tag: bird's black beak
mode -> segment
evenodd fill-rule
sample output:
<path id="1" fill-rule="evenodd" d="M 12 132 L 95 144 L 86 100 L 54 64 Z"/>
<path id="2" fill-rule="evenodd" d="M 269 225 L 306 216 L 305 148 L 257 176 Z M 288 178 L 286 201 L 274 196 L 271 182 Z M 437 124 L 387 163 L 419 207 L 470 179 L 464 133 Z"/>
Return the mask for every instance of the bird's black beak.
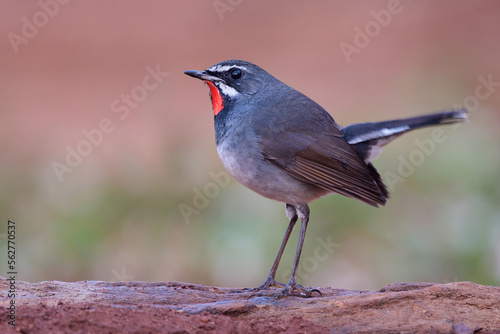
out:
<path id="1" fill-rule="evenodd" d="M 223 79 L 213 76 L 209 75 L 204 71 L 194 71 L 190 70 L 184 72 L 185 74 L 195 78 L 197 78 L 201 80 L 214 82 L 217 81 L 223 81 Z"/>

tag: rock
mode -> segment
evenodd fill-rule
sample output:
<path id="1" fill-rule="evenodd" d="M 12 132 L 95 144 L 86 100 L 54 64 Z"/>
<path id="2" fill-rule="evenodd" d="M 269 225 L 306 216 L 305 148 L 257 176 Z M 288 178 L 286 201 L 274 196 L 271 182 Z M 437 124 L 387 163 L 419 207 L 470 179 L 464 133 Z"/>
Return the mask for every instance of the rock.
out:
<path id="1" fill-rule="evenodd" d="M 178 333 L 212 332 L 221 333 L 247 333 L 251 332 L 272 333 L 469 333 L 500 333 L 500 288 L 467 282 L 459 282 L 443 284 L 425 283 L 397 283 L 389 285 L 378 291 L 360 291 L 320 288 L 322 296 L 308 298 L 294 297 L 275 299 L 270 296 L 253 296 L 247 290 L 212 287 L 178 282 L 104 282 L 96 281 L 66 282 L 52 281 L 33 283 L 17 281 L 15 285 L 16 294 L 15 305 L 15 330 L 8 322 L 10 300 L 8 296 L 10 283 L 3 277 L 0 281 L 0 333 L 36 333 L 83 332 Z"/>

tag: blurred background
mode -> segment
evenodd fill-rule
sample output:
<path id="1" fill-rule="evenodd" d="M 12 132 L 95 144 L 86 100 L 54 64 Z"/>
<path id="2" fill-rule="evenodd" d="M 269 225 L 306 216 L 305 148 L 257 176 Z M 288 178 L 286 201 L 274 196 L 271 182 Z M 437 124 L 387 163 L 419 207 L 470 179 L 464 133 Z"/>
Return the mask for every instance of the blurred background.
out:
<path id="1" fill-rule="evenodd" d="M 392 197 L 386 206 L 378 209 L 342 196 L 328 196 L 311 204 L 312 214 L 299 271 L 299 281 L 305 285 L 355 289 L 378 289 L 394 281 L 469 281 L 491 285 L 500 285 L 500 38 L 500 3 L 492 1 L 382 1 L 332 2 L 216 0 L 212 1 L 69 1 L 43 0 L 36 2 L 3 1 L 0 5 L 0 221 L 0 275 L 6 275 L 6 245 L 7 219 L 15 221 L 18 279 L 27 281 L 60 280 L 104 280 L 179 281 L 216 286 L 251 287 L 262 283 L 273 261 L 287 225 L 284 204 L 265 199 L 228 178 L 217 155 L 213 130 L 213 115 L 207 87 L 182 73 L 186 70 L 202 70 L 218 62 L 233 58 L 252 61 L 322 105 L 341 124 L 384 120 L 465 107 L 470 111 L 470 122 L 458 127 L 443 127 L 440 133 L 431 128 L 408 134 L 387 146 L 375 164 L 391 190 Z M 298 233 L 294 231 L 276 278 L 286 282 L 292 266 Z"/>

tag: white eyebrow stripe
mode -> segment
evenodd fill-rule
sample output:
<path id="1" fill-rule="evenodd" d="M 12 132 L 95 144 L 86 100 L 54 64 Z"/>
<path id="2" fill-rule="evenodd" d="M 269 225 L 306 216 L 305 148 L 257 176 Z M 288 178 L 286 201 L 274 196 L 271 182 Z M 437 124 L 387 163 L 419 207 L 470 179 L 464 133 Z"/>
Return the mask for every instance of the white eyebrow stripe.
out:
<path id="1" fill-rule="evenodd" d="M 225 72 L 233 68 L 237 68 L 242 70 L 246 70 L 247 68 L 243 66 L 231 65 L 215 65 L 207 69 L 207 71 L 212 72 Z"/>

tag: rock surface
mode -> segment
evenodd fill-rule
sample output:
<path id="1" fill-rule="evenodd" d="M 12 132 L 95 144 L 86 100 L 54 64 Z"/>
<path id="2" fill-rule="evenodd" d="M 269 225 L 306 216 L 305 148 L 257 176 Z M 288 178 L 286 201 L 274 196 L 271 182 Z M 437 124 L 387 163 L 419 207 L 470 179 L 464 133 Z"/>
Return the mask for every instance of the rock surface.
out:
<path id="1" fill-rule="evenodd" d="M 204 286 L 178 282 L 108 282 L 92 281 L 70 282 L 49 281 L 36 283 L 16 281 L 16 314 L 15 328 L 8 324 L 10 300 L 8 296 L 10 283 L 3 277 L 0 281 L 0 333 L 121 333 L 203 333 L 207 332 L 220 333 L 409 333 L 500 333 L 500 288 L 480 285 L 469 282 L 458 282 L 445 284 L 423 283 L 397 283 L 389 285 L 378 291 L 358 291 L 321 288 L 322 296 L 309 298 L 291 297 L 276 299 L 270 296 L 252 296 L 249 291 Z"/>

